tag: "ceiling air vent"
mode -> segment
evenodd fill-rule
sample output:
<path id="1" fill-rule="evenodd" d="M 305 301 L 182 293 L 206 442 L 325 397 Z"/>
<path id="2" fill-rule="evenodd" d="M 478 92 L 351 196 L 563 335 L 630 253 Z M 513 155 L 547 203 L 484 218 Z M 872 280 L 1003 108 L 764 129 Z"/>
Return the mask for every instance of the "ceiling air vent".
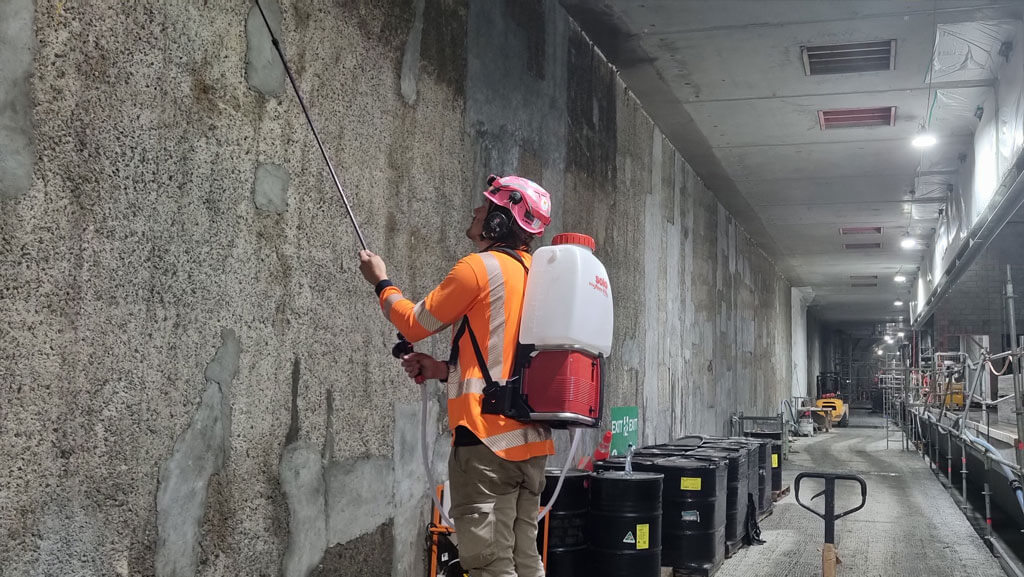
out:
<path id="1" fill-rule="evenodd" d="M 817 75 L 855 73 L 894 70 L 896 40 L 832 45 L 806 46 L 800 47 L 806 75 Z"/>
<path id="2" fill-rule="evenodd" d="M 818 117 L 821 130 L 850 127 L 883 126 L 894 126 L 896 107 L 891 107 L 823 110 L 818 110 Z"/>
<path id="3" fill-rule="evenodd" d="M 851 275 L 849 280 L 856 282 L 876 282 L 879 276 L 875 275 Z"/>
<path id="4" fill-rule="evenodd" d="M 871 235 L 882 234 L 884 228 L 880 227 L 841 227 L 840 230 L 841 235 Z"/>
<path id="5" fill-rule="evenodd" d="M 847 243 L 843 245 L 844 249 L 849 250 L 856 250 L 877 249 L 881 249 L 881 243 Z"/>
<path id="6" fill-rule="evenodd" d="M 850 286 L 854 288 L 870 288 L 878 286 L 876 282 L 853 282 Z"/>

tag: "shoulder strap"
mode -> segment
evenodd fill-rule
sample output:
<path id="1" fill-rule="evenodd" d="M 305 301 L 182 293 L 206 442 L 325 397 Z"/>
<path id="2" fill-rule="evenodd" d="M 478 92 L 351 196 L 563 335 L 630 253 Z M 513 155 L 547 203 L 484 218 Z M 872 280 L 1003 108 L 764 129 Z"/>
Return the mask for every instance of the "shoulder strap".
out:
<path id="1" fill-rule="evenodd" d="M 480 346 L 470 325 L 468 315 L 464 315 L 454 337 L 448 363 L 452 367 L 458 362 L 459 348 L 459 343 L 463 335 L 468 331 L 476 360 L 488 389 L 493 389 L 497 384 L 490 374 Z M 528 275 L 529 269 L 518 252 L 506 247 L 494 246 L 488 248 L 487 251 L 499 252 L 508 255 L 517 261 L 524 268 L 524 273 Z"/>
<path id="2" fill-rule="evenodd" d="M 522 266 L 527 274 L 529 273 L 529 267 L 525 263 L 521 255 L 516 251 L 507 247 L 501 246 L 494 246 L 487 249 L 489 251 L 502 253 L 513 258 Z"/>
<path id="3" fill-rule="evenodd" d="M 470 339 L 478 365 L 480 369 L 486 385 L 488 389 L 497 385 L 490 374 L 480 346 L 470 325 L 468 316 L 464 316 L 454 337 L 448 364 L 453 367 L 458 361 L 459 349 L 459 342 L 464 334 L 468 331 Z"/>

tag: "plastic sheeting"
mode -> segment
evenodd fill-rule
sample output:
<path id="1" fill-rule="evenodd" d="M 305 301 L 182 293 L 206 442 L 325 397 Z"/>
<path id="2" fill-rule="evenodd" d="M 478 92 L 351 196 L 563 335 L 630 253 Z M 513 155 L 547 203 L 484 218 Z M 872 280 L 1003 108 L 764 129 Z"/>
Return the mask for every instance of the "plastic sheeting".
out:
<path id="1" fill-rule="evenodd" d="M 936 228 L 934 240 L 934 249 L 932 253 L 932 263 L 931 270 L 934 276 L 941 276 L 945 268 L 945 258 L 947 249 L 951 244 L 952 240 L 952 236 L 949 229 L 949 222 L 947 217 L 944 213 L 940 218 Z"/>
<path id="2" fill-rule="evenodd" d="M 995 102 L 994 95 L 985 105 L 985 112 L 976 132 L 975 137 L 974 157 L 975 161 L 972 200 L 973 212 L 971 220 L 972 226 L 984 211 L 996 190 L 999 181 L 997 148 L 998 144 Z"/>
<path id="3" fill-rule="evenodd" d="M 927 126 L 938 127 L 943 134 L 962 135 L 972 134 L 978 125 L 977 110 L 988 98 L 993 89 L 981 87 L 977 88 L 943 89 L 934 91 L 926 119 Z"/>
<path id="4" fill-rule="evenodd" d="M 932 148 L 922 150 L 920 163 L 918 167 L 918 175 L 914 181 L 915 199 L 944 198 L 948 196 L 950 188 L 959 189 L 960 172 L 964 166 L 959 159 L 960 155 L 967 152 L 972 145 L 969 140 L 955 139 L 944 139 L 944 141 Z M 945 207 L 940 203 L 918 203 L 912 205 L 911 213 L 914 220 L 933 220 L 937 218 L 939 208 Z"/>
<path id="5" fill-rule="evenodd" d="M 999 67 L 1003 59 L 998 53 L 1003 41 L 1012 41 L 1017 31 L 1017 22 L 1010 20 L 1002 21 L 963 22 L 938 25 L 932 63 L 925 80 L 938 81 L 975 80 L 995 78 Z"/>
<path id="6" fill-rule="evenodd" d="M 957 191 L 956 174 L 951 175 L 931 176 L 920 176 L 914 180 L 914 198 L 919 200 L 926 199 L 944 199 L 949 196 L 949 190 Z M 945 208 L 948 213 L 947 203 L 934 202 L 936 203 L 916 203 L 911 205 L 911 214 L 914 220 L 933 220 L 938 217 L 940 208 Z"/>
<path id="7" fill-rule="evenodd" d="M 1014 47 L 1007 65 L 1000 69 L 999 77 L 997 127 L 998 137 L 998 172 L 1001 180 L 1024 149 L 1024 87 L 1024 24 L 1018 23 L 1016 34 L 1014 40 Z"/>

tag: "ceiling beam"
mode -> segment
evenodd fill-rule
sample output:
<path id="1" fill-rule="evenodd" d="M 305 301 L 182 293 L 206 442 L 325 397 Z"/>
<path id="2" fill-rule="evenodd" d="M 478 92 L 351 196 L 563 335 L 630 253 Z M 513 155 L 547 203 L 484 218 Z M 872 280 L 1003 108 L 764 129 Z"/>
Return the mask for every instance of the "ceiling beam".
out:
<path id="1" fill-rule="evenodd" d="M 974 80 L 965 80 L 933 82 L 931 88 L 925 83 L 909 87 L 898 87 L 855 91 L 814 93 L 735 97 L 712 99 L 691 99 L 682 101 L 686 104 L 694 104 L 776 100 L 781 99 L 832 97 L 839 97 L 866 94 L 880 94 L 896 92 L 907 92 L 931 90 L 950 90 L 995 87 L 995 79 L 976 79 Z"/>
<path id="2" fill-rule="evenodd" d="M 959 6 L 937 9 L 927 9 L 869 14 L 860 14 L 835 18 L 827 18 L 803 20 L 795 19 L 784 22 L 761 22 L 712 26 L 697 28 L 658 29 L 645 31 L 645 36 L 654 37 L 671 35 L 786 27 L 790 26 L 824 24 L 900 18 L 912 16 L 935 16 L 936 25 L 985 20 L 1006 19 L 1020 19 L 1022 10 L 1021 2 L 999 2 L 987 5 Z M 563 5 L 570 4 L 580 4 L 582 0 L 562 0 Z M 612 1 L 607 3 L 612 5 L 616 3 Z"/>

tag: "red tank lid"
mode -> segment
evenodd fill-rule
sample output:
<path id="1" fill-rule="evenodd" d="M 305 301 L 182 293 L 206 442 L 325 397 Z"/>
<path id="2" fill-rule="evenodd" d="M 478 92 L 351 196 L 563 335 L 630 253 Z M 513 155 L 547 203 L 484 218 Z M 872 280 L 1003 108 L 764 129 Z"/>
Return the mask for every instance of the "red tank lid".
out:
<path id="1" fill-rule="evenodd" d="M 555 235 L 552 239 L 552 245 L 575 244 L 587 247 L 592 251 L 596 250 L 596 245 L 594 239 L 590 236 L 579 233 L 562 233 Z"/>

